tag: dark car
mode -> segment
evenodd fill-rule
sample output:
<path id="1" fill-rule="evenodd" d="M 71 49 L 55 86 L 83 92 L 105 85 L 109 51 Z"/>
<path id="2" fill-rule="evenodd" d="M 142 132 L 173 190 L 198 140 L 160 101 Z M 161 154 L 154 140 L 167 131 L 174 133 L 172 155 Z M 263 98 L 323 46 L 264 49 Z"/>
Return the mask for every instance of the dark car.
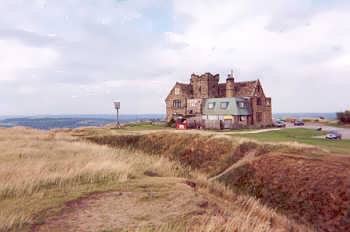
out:
<path id="1" fill-rule="evenodd" d="M 282 121 L 275 121 L 274 124 L 275 127 L 282 128 L 286 127 L 286 123 Z"/>
<path id="2" fill-rule="evenodd" d="M 294 122 L 294 126 L 304 126 L 305 125 L 303 121 L 298 120 Z"/>
<path id="3" fill-rule="evenodd" d="M 332 131 L 327 134 L 326 135 L 326 139 L 333 140 L 340 140 L 342 139 L 342 135 L 338 132 L 336 131 Z"/>

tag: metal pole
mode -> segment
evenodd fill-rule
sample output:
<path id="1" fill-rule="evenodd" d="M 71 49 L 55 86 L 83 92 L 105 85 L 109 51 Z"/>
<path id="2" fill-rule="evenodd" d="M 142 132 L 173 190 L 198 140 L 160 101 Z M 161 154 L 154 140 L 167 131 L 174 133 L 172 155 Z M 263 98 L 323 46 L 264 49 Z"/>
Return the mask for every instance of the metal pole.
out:
<path id="1" fill-rule="evenodd" d="M 117 109 L 117 127 L 119 128 L 120 125 L 119 120 L 119 109 Z"/>

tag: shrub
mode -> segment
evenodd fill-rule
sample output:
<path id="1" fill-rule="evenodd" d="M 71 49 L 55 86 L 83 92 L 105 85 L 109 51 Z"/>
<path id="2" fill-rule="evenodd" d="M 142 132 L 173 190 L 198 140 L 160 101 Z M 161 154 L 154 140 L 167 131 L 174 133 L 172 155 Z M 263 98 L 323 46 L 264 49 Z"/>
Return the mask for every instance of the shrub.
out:
<path id="1" fill-rule="evenodd" d="M 343 112 L 337 113 L 337 119 L 340 121 L 338 122 L 349 124 L 350 122 L 350 111 L 347 111 Z"/>

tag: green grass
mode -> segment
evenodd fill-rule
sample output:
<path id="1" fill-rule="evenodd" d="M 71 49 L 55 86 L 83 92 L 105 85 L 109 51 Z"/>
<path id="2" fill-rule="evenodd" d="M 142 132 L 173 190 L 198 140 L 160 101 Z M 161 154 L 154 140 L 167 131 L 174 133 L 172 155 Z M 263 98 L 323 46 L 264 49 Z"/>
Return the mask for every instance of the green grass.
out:
<path id="1" fill-rule="evenodd" d="M 315 137 L 325 135 L 325 132 L 322 132 L 310 129 L 298 128 L 287 128 L 289 129 L 284 129 L 277 131 L 273 131 L 265 132 L 254 134 L 248 134 L 232 135 L 236 136 L 254 139 L 265 142 L 297 142 L 315 146 L 327 149 L 332 152 L 337 153 L 346 154 L 350 154 L 350 140 L 332 141 L 326 140 L 322 138 L 317 138 Z"/>
<path id="2" fill-rule="evenodd" d="M 124 130 L 132 131 L 149 130 L 155 130 L 164 129 L 168 129 L 170 128 L 165 126 L 167 125 L 159 123 L 158 124 L 146 122 L 147 123 L 130 123 L 123 126 L 122 127 L 121 129 Z"/>

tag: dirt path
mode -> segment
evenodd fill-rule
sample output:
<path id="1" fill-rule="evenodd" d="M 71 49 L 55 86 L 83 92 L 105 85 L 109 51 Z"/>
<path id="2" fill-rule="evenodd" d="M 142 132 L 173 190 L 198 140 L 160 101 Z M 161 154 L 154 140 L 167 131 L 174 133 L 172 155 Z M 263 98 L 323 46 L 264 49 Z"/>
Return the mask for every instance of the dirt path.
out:
<path id="1" fill-rule="evenodd" d="M 234 169 L 238 167 L 254 161 L 257 158 L 255 153 L 257 152 L 253 151 L 249 153 L 237 162 L 232 165 L 226 169 L 224 171 L 213 177 L 209 178 L 210 181 L 213 181 L 220 178 L 221 177 L 230 172 Z"/>
<path id="2" fill-rule="evenodd" d="M 37 225 L 32 228 L 32 231 L 51 231 L 80 232 L 114 230 L 150 225 L 157 226 L 183 216 L 190 214 L 204 214 L 209 209 L 208 204 L 208 199 L 202 195 L 198 195 L 190 186 L 185 183 L 183 179 L 175 178 L 153 178 L 150 180 L 144 180 L 144 183 L 134 183 L 126 186 L 118 191 L 93 194 L 87 197 L 67 203 L 65 208 L 59 215 L 49 218 L 41 225 Z M 209 208 L 213 211 L 213 206 Z"/>

